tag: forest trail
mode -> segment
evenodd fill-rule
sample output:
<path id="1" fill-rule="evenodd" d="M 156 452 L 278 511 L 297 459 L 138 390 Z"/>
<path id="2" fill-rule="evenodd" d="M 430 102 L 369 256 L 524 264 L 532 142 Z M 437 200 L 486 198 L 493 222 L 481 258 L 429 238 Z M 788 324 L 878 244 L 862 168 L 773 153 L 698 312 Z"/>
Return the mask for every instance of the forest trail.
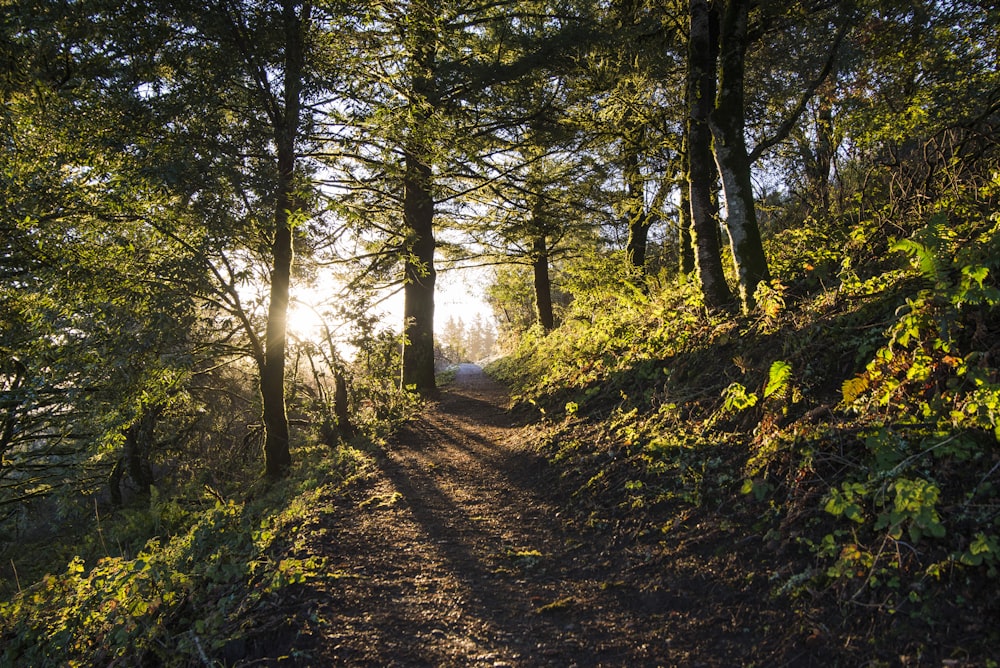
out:
<path id="1" fill-rule="evenodd" d="M 313 602 L 312 617 L 298 643 L 307 641 L 311 665 L 429 666 L 589 666 L 733 665 L 754 651 L 751 633 L 737 617 L 754 614 L 725 607 L 726 581 L 713 575 L 711 561 L 691 565 L 700 575 L 663 587 L 661 577 L 645 578 L 635 566 L 642 556 L 602 544 L 602 536 L 564 519 L 558 500 L 558 474 L 523 444 L 516 419 L 506 412 L 507 392 L 473 365 L 462 365 L 454 382 L 417 418 L 405 426 L 379 458 L 377 470 L 347 504 L 340 502 L 309 549 L 325 557 L 329 574 Z"/>

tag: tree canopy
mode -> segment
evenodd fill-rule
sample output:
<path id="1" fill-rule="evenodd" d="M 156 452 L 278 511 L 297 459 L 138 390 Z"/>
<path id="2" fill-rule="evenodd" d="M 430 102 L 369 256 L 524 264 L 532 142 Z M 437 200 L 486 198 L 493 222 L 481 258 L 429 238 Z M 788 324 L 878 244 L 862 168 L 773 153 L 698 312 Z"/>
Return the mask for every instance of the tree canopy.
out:
<path id="1" fill-rule="evenodd" d="M 13 536 L 54 502 L 87 515 L 100 504 L 156 503 L 162 484 L 189 484 L 218 498 L 227 475 L 247 494 L 282 481 L 314 444 L 379 443 L 421 400 L 434 398 L 447 365 L 505 354 L 501 370 L 522 396 L 571 423 L 587 410 L 640 425 L 620 448 L 649 444 L 634 460 L 658 458 L 653 430 L 675 430 L 702 444 L 740 428 L 753 433 L 744 467 L 749 492 L 778 506 L 778 493 L 799 502 L 797 481 L 814 474 L 831 482 L 816 492 L 828 514 L 871 532 L 851 542 L 844 528 L 830 529 L 810 547 L 835 587 L 858 572 L 892 578 L 874 534 L 902 553 L 926 538 L 946 540 L 936 495 L 967 461 L 979 461 L 994 485 L 996 418 L 997 201 L 1000 196 L 1000 9 L 987 1 L 507 0 L 471 3 L 454 0 L 223 0 L 212 2 L 13 0 L 3 3 L 0 54 L 0 525 Z M 997 513 L 972 516 L 979 484 L 956 511 L 952 562 L 995 569 Z M 474 268 L 491 276 L 472 296 L 492 308 L 494 319 L 443 317 L 438 275 Z M 863 443 L 863 455 L 827 454 L 795 396 L 839 417 L 827 426 L 845 443 Z M 828 328 L 853 347 L 815 351 L 793 333 Z M 318 322 L 311 335 L 290 326 L 289 312 L 309 307 Z M 942 464 L 933 438 L 967 448 Z M 402 293 L 402 311 L 386 322 L 378 306 Z M 786 348 L 766 354 L 768 336 Z"/>

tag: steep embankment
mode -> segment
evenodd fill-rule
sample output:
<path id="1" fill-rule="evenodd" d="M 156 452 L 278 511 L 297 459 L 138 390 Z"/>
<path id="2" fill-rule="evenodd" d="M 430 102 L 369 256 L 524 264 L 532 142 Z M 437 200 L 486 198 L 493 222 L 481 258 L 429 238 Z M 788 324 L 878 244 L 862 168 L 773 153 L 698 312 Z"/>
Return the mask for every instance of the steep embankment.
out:
<path id="1" fill-rule="evenodd" d="M 758 652 L 774 661 L 828 665 L 996 665 L 1000 611 L 994 592 L 1000 559 L 1000 368 L 1000 292 L 994 279 L 1000 230 L 994 216 L 986 231 L 979 220 L 945 229 L 937 218 L 906 241 L 877 246 L 902 252 L 874 258 L 857 235 L 838 261 L 823 235 L 792 229 L 774 246 L 784 278 L 758 290 L 758 309 L 748 314 L 705 313 L 687 283 L 622 291 L 628 280 L 593 282 L 576 293 L 561 326 L 549 333 L 533 328 L 521 334 L 516 350 L 490 370 L 512 383 L 521 403 L 543 419 L 536 444 L 574 494 L 571 502 L 594 527 L 603 527 L 620 554 L 646 553 L 651 581 L 686 582 L 675 564 L 699 560 L 705 571 L 734 579 L 732 606 L 748 605 L 761 615 L 749 624 Z M 766 616 L 775 607 L 796 611 L 795 620 L 776 626 Z M 789 242 L 812 238 L 809 247 Z"/>

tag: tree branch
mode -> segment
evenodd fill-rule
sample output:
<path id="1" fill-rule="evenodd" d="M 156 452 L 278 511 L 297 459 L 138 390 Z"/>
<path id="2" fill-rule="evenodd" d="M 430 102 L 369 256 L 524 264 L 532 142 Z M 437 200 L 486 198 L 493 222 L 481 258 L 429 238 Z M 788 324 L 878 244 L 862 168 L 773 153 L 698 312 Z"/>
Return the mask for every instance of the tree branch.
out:
<path id="1" fill-rule="evenodd" d="M 749 154 L 749 159 L 751 163 L 755 162 L 765 151 L 785 140 L 804 112 L 809 101 L 814 96 L 816 91 L 829 76 L 836 61 L 840 46 L 851 25 L 849 20 L 840 26 L 831 46 L 829 55 L 823 67 L 817 76 L 806 89 L 791 113 L 778 127 L 772 136 L 759 142 Z"/>

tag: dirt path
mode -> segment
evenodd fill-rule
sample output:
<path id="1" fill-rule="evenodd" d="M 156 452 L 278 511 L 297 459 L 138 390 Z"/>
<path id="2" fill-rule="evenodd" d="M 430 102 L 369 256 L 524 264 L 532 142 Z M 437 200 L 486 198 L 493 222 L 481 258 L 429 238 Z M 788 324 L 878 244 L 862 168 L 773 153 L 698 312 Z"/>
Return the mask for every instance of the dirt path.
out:
<path id="1" fill-rule="evenodd" d="M 710 665 L 716 661 L 693 660 L 680 633 L 690 631 L 694 592 L 647 590 L 631 576 L 623 579 L 624 557 L 564 522 L 556 501 L 554 471 L 518 442 L 518 425 L 502 408 L 507 402 L 505 391 L 473 365 L 462 365 L 455 381 L 427 411 L 403 430 L 381 458 L 376 475 L 349 507 L 340 507 L 329 520 L 322 549 L 336 578 L 328 583 L 325 598 L 313 612 L 312 637 L 321 645 L 310 652 L 316 665 L 427 666 L 593 666 Z M 707 619 L 703 623 L 727 625 L 732 621 Z M 690 620 L 685 624 L 671 624 L 678 616 Z"/>

